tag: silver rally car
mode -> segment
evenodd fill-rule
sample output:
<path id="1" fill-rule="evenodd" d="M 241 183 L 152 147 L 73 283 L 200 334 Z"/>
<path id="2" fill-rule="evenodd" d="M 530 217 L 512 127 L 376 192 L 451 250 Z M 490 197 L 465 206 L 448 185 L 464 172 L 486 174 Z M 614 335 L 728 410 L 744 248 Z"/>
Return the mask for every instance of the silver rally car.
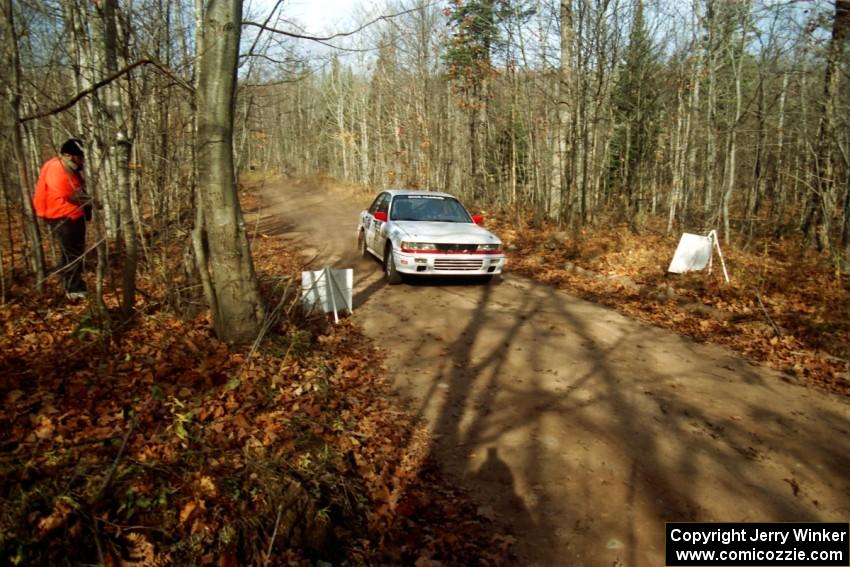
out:
<path id="1" fill-rule="evenodd" d="M 368 209 L 361 212 L 357 229 L 359 250 L 364 257 L 371 254 L 382 260 L 385 274 L 390 284 L 401 283 L 403 274 L 429 276 L 479 276 L 488 280 L 501 272 L 505 264 L 505 257 L 500 239 L 481 226 L 483 220 L 480 215 L 472 216 L 456 198 L 446 193 L 406 190 L 387 190 L 379 193 Z"/>

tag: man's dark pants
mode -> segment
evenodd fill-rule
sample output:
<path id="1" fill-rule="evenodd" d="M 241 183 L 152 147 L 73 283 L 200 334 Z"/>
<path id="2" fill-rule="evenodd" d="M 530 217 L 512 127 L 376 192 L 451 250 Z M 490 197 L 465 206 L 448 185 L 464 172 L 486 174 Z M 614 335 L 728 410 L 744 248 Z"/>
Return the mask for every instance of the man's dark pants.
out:
<path id="1" fill-rule="evenodd" d="M 75 292 L 86 291 L 86 285 L 82 278 L 83 259 L 82 257 L 85 251 L 85 239 L 86 227 L 85 218 L 81 216 L 77 219 L 63 218 L 46 220 L 53 238 L 57 241 L 61 252 L 61 259 L 59 268 L 63 281 L 65 292 Z"/>

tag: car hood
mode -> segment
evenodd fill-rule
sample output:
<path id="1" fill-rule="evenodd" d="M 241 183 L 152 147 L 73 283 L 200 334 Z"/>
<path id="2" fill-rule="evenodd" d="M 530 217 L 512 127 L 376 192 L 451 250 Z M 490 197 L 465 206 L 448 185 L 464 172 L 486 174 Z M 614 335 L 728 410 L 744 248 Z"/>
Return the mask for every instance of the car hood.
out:
<path id="1" fill-rule="evenodd" d="M 481 226 L 471 223 L 433 222 L 423 221 L 397 221 L 395 224 L 405 237 L 419 242 L 438 243 L 457 243 L 478 244 L 501 243 L 500 239 Z"/>

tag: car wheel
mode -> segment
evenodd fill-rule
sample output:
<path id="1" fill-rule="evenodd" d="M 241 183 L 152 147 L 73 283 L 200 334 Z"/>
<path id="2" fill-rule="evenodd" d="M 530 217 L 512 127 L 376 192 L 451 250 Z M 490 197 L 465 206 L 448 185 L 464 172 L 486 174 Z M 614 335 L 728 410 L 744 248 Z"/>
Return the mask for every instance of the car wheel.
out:
<path id="1" fill-rule="evenodd" d="M 361 256 L 365 258 L 368 257 L 369 253 L 366 244 L 364 231 L 360 230 L 358 238 L 358 249 Z"/>
<path id="2" fill-rule="evenodd" d="M 397 271 L 392 252 L 392 245 L 388 242 L 385 248 L 384 263 L 384 270 L 387 280 L 390 285 L 395 285 L 402 282 L 402 277 L 401 273 Z"/>

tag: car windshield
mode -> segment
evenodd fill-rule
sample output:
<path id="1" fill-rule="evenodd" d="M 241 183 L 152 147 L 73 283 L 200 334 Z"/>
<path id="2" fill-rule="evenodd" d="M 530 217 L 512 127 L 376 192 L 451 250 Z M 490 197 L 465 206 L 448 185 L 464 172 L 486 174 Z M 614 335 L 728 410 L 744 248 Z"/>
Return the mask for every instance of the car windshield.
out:
<path id="1" fill-rule="evenodd" d="M 468 213 L 456 199 L 449 197 L 422 195 L 398 195 L 393 199 L 390 218 L 396 221 L 456 222 L 461 223 L 468 223 L 472 221 Z"/>

